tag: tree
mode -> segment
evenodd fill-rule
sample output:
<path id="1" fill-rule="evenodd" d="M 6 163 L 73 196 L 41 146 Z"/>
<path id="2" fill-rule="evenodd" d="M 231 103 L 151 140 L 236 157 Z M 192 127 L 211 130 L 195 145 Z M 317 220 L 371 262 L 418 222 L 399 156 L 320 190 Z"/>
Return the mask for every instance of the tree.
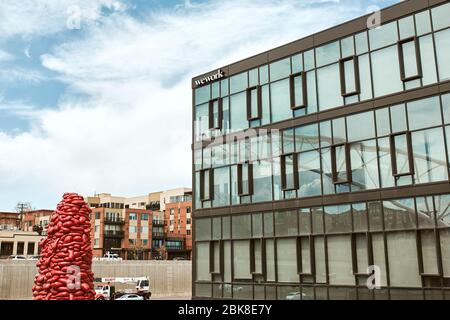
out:
<path id="1" fill-rule="evenodd" d="M 32 209 L 31 203 L 27 202 L 19 202 L 16 206 L 16 212 L 20 213 L 19 214 L 18 226 L 19 230 L 23 230 L 23 217 L 24 213 L 31 211 Z"/>

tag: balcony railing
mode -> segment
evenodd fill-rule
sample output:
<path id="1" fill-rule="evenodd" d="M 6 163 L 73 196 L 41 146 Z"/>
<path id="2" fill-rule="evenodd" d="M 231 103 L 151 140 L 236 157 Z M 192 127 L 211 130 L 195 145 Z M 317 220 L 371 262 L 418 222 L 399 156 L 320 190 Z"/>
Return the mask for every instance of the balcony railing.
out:
<path id="1" fill-rule="evenodd" d="M 125 223 L 124 219 L 120 218 L 106 217 L 105 218 L 104 223 L 107 224 L 114 224 L 121 225 L 125 224 Z"/>
<path id="2" fill-rule="evenodd" d="M 163 234 L 165 233 L 155 232 L 153 233 L 152 234 L 152 238 L 156 238 L 163 239 L 165 235 Z"/>
<path id="3" fill-rule="evenodd" d="M 119 231 L 105 230 L 104 235 L 105 237 L 114 238 L 123 238 L 125 233 L 123 232 L 125 231 Z"/>
<path id="4" fill-rule="evenodd" d="M 164 226 L 164 221 L 162 220 L 153 220 L 152 223 L 153 226 L 156 227 L 160 227 Z"/>

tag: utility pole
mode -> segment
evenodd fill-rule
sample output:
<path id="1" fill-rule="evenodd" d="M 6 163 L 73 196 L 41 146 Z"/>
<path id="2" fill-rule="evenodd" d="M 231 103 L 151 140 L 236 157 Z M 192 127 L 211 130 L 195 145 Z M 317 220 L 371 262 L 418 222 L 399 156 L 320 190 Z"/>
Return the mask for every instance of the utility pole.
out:
<path id="1" fill-rule="evenodd" d="M 16 212 L 20 213 L 19 214 L 19 218 L 18 225 L 19 230 L 23 230 L 23 217 L 24 213 L 30 211 L 31 209 L 31 205 L 30 203 L 20 202 L 16 205 Z"/>

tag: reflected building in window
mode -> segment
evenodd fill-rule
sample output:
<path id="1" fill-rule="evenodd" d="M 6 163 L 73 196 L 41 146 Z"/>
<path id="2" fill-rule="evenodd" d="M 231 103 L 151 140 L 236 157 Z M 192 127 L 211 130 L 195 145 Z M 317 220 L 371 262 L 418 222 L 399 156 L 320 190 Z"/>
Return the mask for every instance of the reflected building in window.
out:
<path id="1" fill-rule="evenodd" d="M 408 0 L 383 10 L 381 28 L 366 29 L 366 16 L 222 68 L 223 78 L 200 84 L 199 80 L 217 73 L 217 69 L 193 79 L 193 197 L 195 226 L 193 236 L 193 294 L 194 298 L 242 299 L 450 299 L 450 59 L 450 2 L 437 0 L 430 5 L 419 0 Z M 374 270 L 380 274 L 374 290 L 372 284 Z"/>

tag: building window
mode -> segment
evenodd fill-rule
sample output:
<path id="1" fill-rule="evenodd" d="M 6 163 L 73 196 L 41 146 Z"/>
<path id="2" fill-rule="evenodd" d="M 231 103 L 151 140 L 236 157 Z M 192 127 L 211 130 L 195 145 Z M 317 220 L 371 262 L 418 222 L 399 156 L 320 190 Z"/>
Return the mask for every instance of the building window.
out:
<path id="1" fill-rule="evenodd" d="M 129 232 L 130 234 L 137 233 L 137 227 L 135 226 L 129 226 Z"/>
<path id="2" fill-rule="evenodd" d="M 250 266 L 250 240 L 242 240 L 240 241 L 233 241 L 233 249 L 234 255 L 233 259 L 234 275 L 234 280 L 251 280 L 252 278 Z"/>
<path id="3" fill-rule="evenodd" d="M 23 255 L 24 253 L 24 242 L 18 242 L 17 245 L 17 250 L 16 254 L 19 255 Z"/>
<path id="4" fill-rule="evenodd" d="M 402 176 L 414 174 L 414 166 L 412 154 L 411 134 L 408 132 L 402 132 L 390 136 L 391 153 L 392 167 L 392 173 L 394 177 L 398 178 Z"/>
<path id="5" fill-rule="evenodd" d="M 219 131 L 222 127 L 223 111 L 223 105 L 222 98 L 216 98 L 218 99 L 210 100 L 209 105 L 209 129 L 219 129 Z"/>
<path id="6" fill-rule="evenodd" d="M 189 236 L 191 235 L 191 230 L 186 230 L 186 235 Z"/>
<path id="7" fill-rule="evenodd" d="M 95 219 L 98 220 L 100 219 L 100 214 L 102 213 L 98 212 L 95 212 Z"/>
<path id="8" fill-rule="evenodd" d="M 351 183 L 351 173 L 350 156 L 349 145 L 345 143 L 345 144 L 336 145 L 332 146 L 331 150 L 332 170 L 332 175 L 333 183 L 336 184 Z"/>
<path id="9" fill-rule="evenodd" d="M 186 207 L 186 213 L 191 213 L 191 207 Z"/>
<path id="10" fill-rule="evenodd" d="M 359 94 L 360 92 L 359 66 L 359 65 L 357 56 L 352 56 L 340 60 L 340 69 L 341 91 L 341 96 L 346 97 Z"/>
<path id="11" fill-rule="evenodd" d="M 191 219 L 189 218 L 188 217 L 186 223 L 187 225 L 191 224 Z"/>
<path id="12" fill-rule="evenodd" d="M 307 87 L 306 72 L 300 72 L 290 76 L 291 109 L 295 110 L 298 109 L 303 108 L 307 106 Z"/>
<path id="13" fill-rule="evenodd" d="M 404 82 L 417 79 L 422 77 L 422 70 L 420 60 L 420 54 L 419 43 L 417 37 L 411 37 L 406 39 L 405 39 L 398 42 L 398 48 L 400 64 L 400 72 L 402 81 Z"/>
<path id="14" fill-rule="evenodd" d="M 35 248 L 35 242 L 28 242 L 27 248 L 27 252 L 29 256 L 30 255 L 34 254 Z"/>
<path id="15" fill-rule="evenodd" d="M 262 115 L 262 91 L 261 86 L 256 86 L 251 88 L 247 89 L 247 119 L 250 121 L 254 120 L 261 119 Z"/>
<path id="16" fill-rule="evenodd" d="M 298 189 L 298 171 L 297 154 L 292 153 L 290 154 L 286 154 L 281 157 L 281 175 L 282 189 L 285 191 Z"/>
<path id="17" fill-rule="evenodd" d="M 200 198 L 202 201 L 206 201 L 214 199 L 213 198 L 213 187 L 212 189 L 214 179 L 213 178 L 213 171 L 209 169 L 205 170 L 202 170 L 200 174 Z"/>
<path id="18" fill-rule="evenodd" d="M 129 239 L 129 244 L 130 246 L 134 246 L 136 243 L 135 239 Z"/>
<path id="19" fill-rule="evenodd" d="M 142 241 L 142 245 L 144 246 L 148 246 L 148 240 L 147 239 L 143 239 Z"/>
<path id="20" fill-rule="evenodd" d="M 135 213 L 130 213 L 129 216 L 129 220 L 136 221 L 137 219 L 137 214 Z"/>
<path id="21" fill-rule="evenodd" d="M 141 214 L 141 220 L 144 221 L 148 221 L 149 219 L 149 214 Z"/>
<path id="22" fill-rule="evenodd" d="M 245 196 L 253 194 L 253 165 L 249 162 L 245 162 L 247 163 L 239 164 L 238 167 L 238 194 L 241 196 Z"/>
<path id="23" fill-rule="evenodd" d="M 223 243 L 220 241 L 214 241 L 210 242 L 210 273 L 219 275 L 222 274 L 223 270 Z"/>

